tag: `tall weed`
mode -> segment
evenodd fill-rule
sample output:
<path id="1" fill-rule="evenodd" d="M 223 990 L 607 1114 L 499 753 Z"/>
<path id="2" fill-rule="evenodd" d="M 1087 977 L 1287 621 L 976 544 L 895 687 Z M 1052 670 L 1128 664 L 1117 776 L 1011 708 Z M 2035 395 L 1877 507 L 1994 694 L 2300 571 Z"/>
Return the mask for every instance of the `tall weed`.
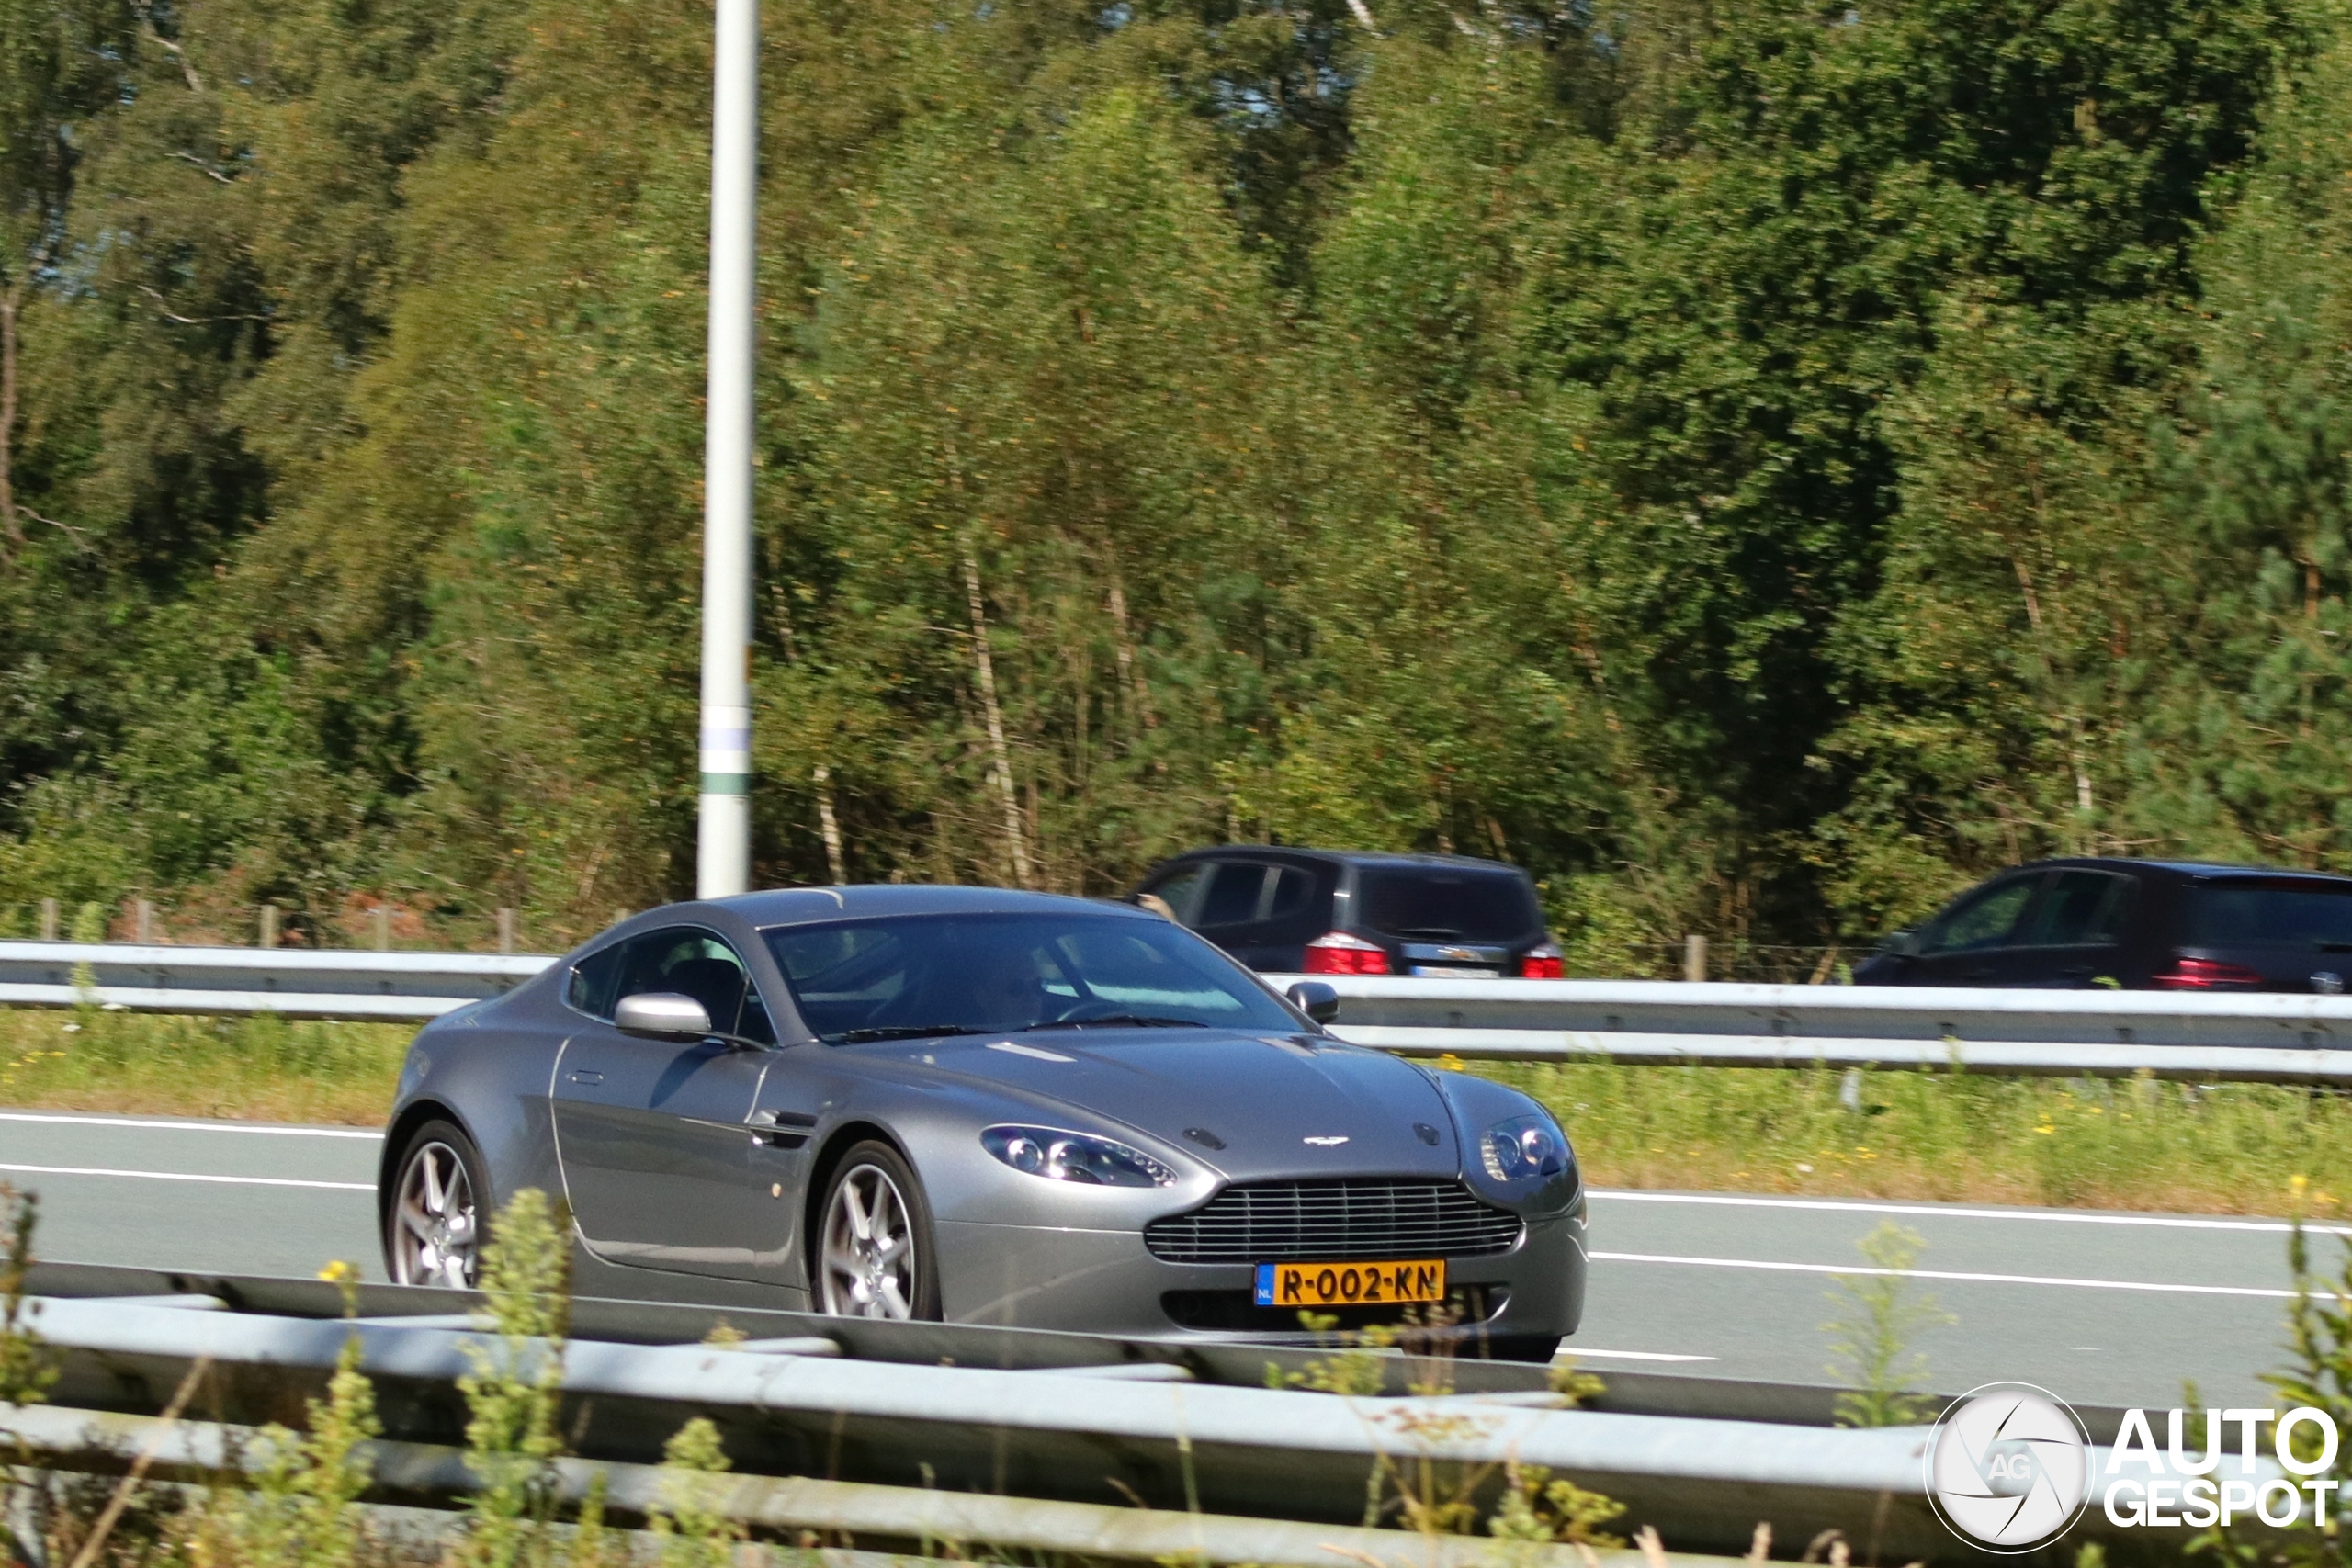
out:
<path id="1" fill-rule="evenodd" d="M 2310 1405 L 2325 1413 L 2337 1434 L 2352 1433 L 2352 1237 L 2341 1238 L 2337 1268 L 2332 1275 L 2313 1266 L 2310 1239 L 2299 1219 L 2288 1243 L 2295 1292 L 2288 1313 L 2290 1363 L 2283 1371 L 2264 1378 L 2278 1393 L 2281 1411 Z M 2293 1524 L 2281 1529 L 2240 1518 L 2230 1527 L 2211 1529 L 2193 1539 L 2188 1551 L 2215 1558 L 2233 1568 L 2340 1568 L 2352 1560 L 2352 1537 L 2343 1528 L 2340 1511 L 2352 1493 L 2352 1441 L 2337 1441 L 2334 1463 L 2291 1481 L 2335 1483 L 2331 1505 L 2323 1511 L 2312 1507 L 2308 1492 Z M 2312 1423 L 2298 1423 L 2290 1439 L 2299 1462 L 2314 1463 L 2323 1450 L 2323 1434 Z"/>
<path id="2" fill-rule="evenodd" d="M 363 1446 L 380 1433 L 372 1384 L 359 1370 L 361 1346 L 355 1333 L 342 1350 L 325 1398 L 307 1401 L 307 1430 L 300 1434 L 272 1424 L 259 1433 L 260 1461 L 249 1490 L 214 1492 L 209 1506 L 195 1510 L 187 1545 L 189 1568 L 356 1568 L 367 1557 L 367 1537 L 353 1506 L 368 1489 L 370 1479 Z"/>
<path id="3" fill-rule="evenodd" d="M 41 1404 L 58 1373 L 38 1335 L 27 1325 L 24 1309 L 25 1286 L 38 1220 L 37 1198 L 0 1183 L 0 1407 Z M 22 1478 L 33 1457 L 20 1439 L 13 1446 L 8 1471 L 0 1480 L 0 1542 L 10 1563 L 37 1561 L 39 1540 L 21 1538 L 42 1535 L 47 1493 Z"/>
<path id="4" fill-rule="evenodd" d="M 558 1493 L 552 1461 L 564 1450 L 558 1425 L 564 1354 L 569 1330 L 571 1252 L 560 1207 L 537 1189 L 519 1191 L 498 1216 L 482 1253 L 482 1280 L 496 1344 L 468 1347 L 473 1371 L 458 1382 L 469 1407 L 468 1458 L 481 1487 L 469 1500 L 470 1526 L 456 1561 L 462 1568 L 538 1568 L 553 1561 L 551 1529 Z"/>
<path id="5" fill-rule="evenodd" d="M 1838 1289 L 1830 1297 L 1843 1314 L 1822 1326 L 1832 1337 L 1830 1375 L 1851 1386 L 1836 1402 L 1837 1425 L 1856 1427 L 1914 1425 L 1934 1417 L 1935 1401 L 1912 1391 L 1927 1379 L 1927 1357 L 1910 1348 L 1917 1335 L 1926 1327 L 1956 1322 L 1907 1277 L 1925 1244 L 1917 1234 L 1892 1222 L 1883 1222 L 1856 1245 L 1873 1272 L 1838 1277 Z"/>

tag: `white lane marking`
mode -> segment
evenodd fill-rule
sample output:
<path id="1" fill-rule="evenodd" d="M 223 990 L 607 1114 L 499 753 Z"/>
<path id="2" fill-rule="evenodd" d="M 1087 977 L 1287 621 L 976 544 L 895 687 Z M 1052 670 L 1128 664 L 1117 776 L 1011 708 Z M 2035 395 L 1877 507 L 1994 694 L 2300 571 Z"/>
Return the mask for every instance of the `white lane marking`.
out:
<path id="1" fill-rule="evenodd" d="M 248 1134 L 259 1135 L 286 1135 L 381 1141 L 381 1131 L 224 1122 L 147 1120 L 103 1116 L 0 1111 L 0 1122 L 71 1124 L 158 1130 Z"/>
<path id="2" fill-rule="evenodd" d="M 1724 1194 L 1684 1193 L 1589 1189 L 1591 1198 L 1634 1201 L 1901 1214 L 1923 1216 L 2242 1231 L 2285 1235 L 2295 1227 L 2289 1222 L 2217 1219 L 2084 1212 L 2015 1210 L 1874 1201 L 1794 1199 Z M 2352 1235 L 2352 1227 L 2311 1224 L 2304 1227 L 2307 1233 Z"/>
<path id="3" fill-rule="evenodd" d="M 1588 1358 L 1603 1358 L 1620 1359 L 1678 1363 L 1717 1361 L 1720 1358 L 1705 1355 L 1611 1350 L 1579 1347 L 1562 1349 L 1555 1359 L 1560 1360 L 1574 1361 Z"/>
<path id="4" fill-rule="evenodd" d="M 152 1179 L 204 1183 L 333 1190 L 372 1192 L 377 1190 L 374 1183 L 342 1182 L 310 1179 L 149 1171 L 102 1168 L 84 1168 L 11 1164 L 0 1164 L 0 1173 Z"/>
<path id="5" fill-rule="evenodd" d="M 2293 1299 L 2295 1292 L 2280 1289 L 2120 1280 L 1926 1269 L 1892 1269 L 1870 1266 L 1818 1264 L 1668 1255 L 1593 1251 L 1589 1256 L 1598 1260 L 1797 1272 L 1838 1276 L 1874 1276 L 1962 1282 L 1982 1282 L 2172 1293 L 2191 1293 L 2271 1299 Z"/>

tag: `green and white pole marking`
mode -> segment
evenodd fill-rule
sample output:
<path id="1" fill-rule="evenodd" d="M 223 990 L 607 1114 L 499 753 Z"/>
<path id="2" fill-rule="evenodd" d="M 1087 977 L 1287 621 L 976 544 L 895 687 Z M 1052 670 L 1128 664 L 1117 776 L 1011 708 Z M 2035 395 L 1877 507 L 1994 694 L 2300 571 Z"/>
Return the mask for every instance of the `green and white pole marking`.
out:
<path id="1" fill-rule="evenodd" d="M 749 664 L 752 625 L 753 389 L 759 22 L 758 0 L 716 0 L 714 118 L 708 325 L 703 637 L 700 705 L 700 774 L 697 897 L 718 897 L 746 891 L 750 885 L 751 706 Z"/>

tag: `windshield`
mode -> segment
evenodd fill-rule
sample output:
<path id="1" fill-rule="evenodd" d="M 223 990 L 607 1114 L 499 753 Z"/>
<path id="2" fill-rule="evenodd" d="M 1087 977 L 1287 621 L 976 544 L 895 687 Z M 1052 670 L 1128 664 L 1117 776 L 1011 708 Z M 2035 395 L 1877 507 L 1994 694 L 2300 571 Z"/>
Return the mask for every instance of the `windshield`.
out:
<path id="1" fill-rule="evenodd" d="M 836 1043 L 1041 1029 L 1218 1027 L 1290 1032 L 1300 1027 L 1297 1020 L 1202 939 L 1164 919 L 1043 914 L 908 916 L 782 928 L 763 933 L 806 1022 L 820 1039 Z"/>
<path id="2" fill-rule="evenodd" d="M 1363 924 L 1372 930 L 1399 937 L 1478 942 L 1510 942 L 1541 932 L 1544 919 L 1526 879 L 1507 870 L 1413 868 L 1367 868 L 1359 882 Z"/>
<path id="3" fill-rule="evenodd" d="M 2194 888 L 2189 900 L 2188 945 L 2211 947 L 2256 945 L 2301 946 L 2352 944 L 2352 886 L 2289 882 L 2267 883 L 2228 882 Z"/>

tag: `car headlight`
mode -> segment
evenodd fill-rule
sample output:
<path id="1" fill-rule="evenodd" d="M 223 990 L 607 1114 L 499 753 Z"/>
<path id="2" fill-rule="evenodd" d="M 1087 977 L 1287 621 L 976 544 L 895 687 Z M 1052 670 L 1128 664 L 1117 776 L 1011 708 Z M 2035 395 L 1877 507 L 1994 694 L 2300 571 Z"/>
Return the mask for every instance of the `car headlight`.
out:
<path id="1" fill-rule="evenodd" d="M 1174 1170 L 1137 1150 L 1110 1139 L 1037 1127 L 1005 1125 L 988 1128 L 981 1133 L 982 1145 L 1001 1162 L 1025 1174 L 1081 1184 L 1142 1188 L 1173 1186 L 1179 1178 Z"/>
<path id="2" fill-rule="evenodd" d="M 1565 1136 L 1547 1115 L 1537 1114 L 1516 1118 L 1488 1128 L 1478 1141 L 1483 1165 L 1489 1177 L 1500 1182 L 1554 1177 L 1567 1168 L 1568 1151 Z"/>

